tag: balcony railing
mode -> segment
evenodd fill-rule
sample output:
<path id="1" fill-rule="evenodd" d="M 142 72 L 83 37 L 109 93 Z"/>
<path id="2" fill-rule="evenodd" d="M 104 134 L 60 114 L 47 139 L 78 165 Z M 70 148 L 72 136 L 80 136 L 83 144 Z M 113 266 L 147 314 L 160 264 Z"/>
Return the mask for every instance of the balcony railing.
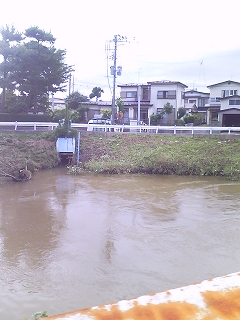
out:
<path id="1" fill-rule="evenodd" d="M 216 103 L 216 102 L 220 103 L 220 98 L 218 97 L 212 97 L 208 99 L 207 102 L 208 103 Z"/>

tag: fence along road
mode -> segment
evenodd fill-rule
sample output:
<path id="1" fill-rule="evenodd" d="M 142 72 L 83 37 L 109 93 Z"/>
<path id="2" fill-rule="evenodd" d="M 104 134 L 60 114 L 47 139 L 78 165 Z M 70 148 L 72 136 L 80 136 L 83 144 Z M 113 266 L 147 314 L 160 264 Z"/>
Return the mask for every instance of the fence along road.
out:
<path id="1" fill-rule="evenodd" d="M 72 128 L 87 131 L 119 132 L 131 132 L 159 134 L 168 133 L 176 135 L 177 134 L 186 134 L 186 133 L 194 135 L 195 134 L 218 134 L 222 133 L 233 134 L 240 134 L 240 127 L 225 127 L 186 126 L 159 126 L 137 125 L 102 125 L 92 124 L 72 123 Z M 0 131 L 47 131 L 55 129 L 59 125 L 58 123 L 42 122 L 19 122 L 0 122 Z"/>

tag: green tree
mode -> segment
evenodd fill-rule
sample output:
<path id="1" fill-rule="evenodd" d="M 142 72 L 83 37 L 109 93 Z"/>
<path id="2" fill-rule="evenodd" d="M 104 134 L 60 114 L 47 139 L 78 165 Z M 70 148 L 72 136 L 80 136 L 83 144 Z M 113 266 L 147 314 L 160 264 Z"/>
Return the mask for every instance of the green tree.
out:
<path id="1" fill-rule="evenodd" d="M 115 120 L 116 118 L 116 123 L 121 124 L 123 122 L 124 112 L 124 102 L 119 96 L 118 99 L 117 97 L 115 101 L 116 107 L 116 113 Z"/>
<path id="2" fill-rule="evenodd" d="M 118 109 L 118 112 L 123 112 L 124 114 L 124 101 L 119 97 L 115 99 L 117 100 L 115 101 L 117 109 Z"/>
<path id="3" fill-rule="evenodd" d="M 64 109 L 60 109 L 55 111 L 54 110 L 52 117 L 52 121 L 54 122 L 58 122 L 66 117 L 66 110 Z M 67 118 L 71 117 L 70 116 L 69 113 Z"/>
<path id="4" fill-rule="evenodd" d="M 5 108 L 8 113 L 17 114 L 26 112 L 26 105 L 25 101 L 15 94 L 13 90 L 8 90 L 10 89 L 6 90 L 5 89 L 4 95 L 5 93 Z M 3 92 L 2 90 L 1 97 L 2 97 Z"/>
<path id="5" fill-rule="evenodd" d="M 80 106 L 82 102 L 86 102 L 88 101 L 88 97 L 82 94 L 77 91 L 75 91 L 66 98 L 66 102 L 68 103 L 68 106 L 70 109 L 77 110 Z"/>
<path id="6" fill-rule="evenodd" d="M 68 103 L 68 107 L 70 112 L 70 118 L 72 122 L 79 123 L 86 123 L 86 112 L 87 112 L 89 108 L 82 103 L 88 101 L 88 97 L 82 94 L 77 91 L 75 91 L 66 98 L 66 103 Z"/>
<path id="7" fill-rule="evenodd" d="M 186 112 L 186 109 L 184 107 L 180 107 L 178 110 L 177 114 L 177 118 L 180 119 L 184 116 L 185 116 Z"/>
<path id="8" fill-rule="evenodd" d="M 186 124 L 189 123 L 193 123 L 195 125 L 201 125 L 204 121 L 204 115 L 201 113 L 196 113 L 194 114 L 186 115 L 183 119 Z"/>
<path id="9" fill-rule="evenodd" d="M 85 123 L 87 122 L 86 117 L 86 112 L 87 112 L 89 108 L 85 106 L 81 105 L 80 105 L 77 110 L 75 110 L 72 112 L 71 113 L 70 118 L 73 123 L 75 122 L 76 123 Z"/>
<path id="10" fill-rule="evenodd" d="M 0 87 L 2 88 L 1 101 L 1 106 L 0 111 L 3 112 L 5 108 L 6 94 L 6 90 L 14 88 L 14 86 L 11 80 L 10 76 L 13 71 L 13 60 L 16 53 L 16 49 L 18 44 L 22 39 L 22 34 L 20 33 L 15 30 L 14 26 L 11 27 L 7 26 L 6 27 L 1 29 L 0 32 L 2 39 L 0 42 L 0 54 L 3 58 L 3 60 L 1 64 L 0 65 Z"/>
<path id="11" fill-rule="evenodd" d="M 164 106 L 162 110 L 161 109 L 161 114 L 165 114 L 170 115 L 173 111 L 173 107 L 168 101 Z"/>
<path id="12" fill-rule="evenodd" d="M 194 123 L 195 119 L 195 116 L 193 115 L 188 115 L 183 118 L 183 119 L 185 123 L 185 124 L 190 123 Z"/>
<path id="13" fill-rule="evenodd" d="M 90 99 L 94 98 L 95 97 L 96 97 L 96 101 L 98 101 L 98 100 L 101 96 L 102 93 L 104 93 L 103 89 L 99 87 L 94 87 L 92 90 L 92 92 L 89 96 Z"/>
<path id="14" fill-rule="evenodd" d="M 156 113 L 156 114 L 153 113 L 150 117 L 150 123 L 153 125 L 157 125 L 159 124 L 161 119 L 163 119 L 163 115 L 165 114 L 168 115 L 172 113 L 173 111 L 173 107 L 168 101 L 164 106 L 162 110 L 161 111 Z"/>
<path id="15" fill-rule="evenodd" d="M 102 109 L 100 112 L 103 118 L 105 118 L 110 119 L 111 115 L 112 111 L 111 113 L 111 110 L 107 109 Z"/>
<path id="16" fill-rule="evenodd" d="M 161 118 L 162 120 L 162 113 L 158 112 L 155 114 L 153 113 L 150 117 L 150 124 L 153 125 L 158 125 L 160 120 Z"/>
<path id="17" fill-rule="evenodd" d="M 57 50 L 54 46 L 55 38 L 49 33 L 42 30 L 37 27 L 32 27 L 27 29 L 26 29 L 24 34 L 25 38 L 24 42 L 17 46 L 15 54 L 12 56 L 11 65 L 12 69 L 11 76 L 11 80 L 19 94 L 24 99 L 27 106 L 27 111 L 32 111 L 36 113 L 43 110 L 42 104 L 44 100 L 46 100 L 48 93 L 54 93 L 58 91 L 66 91 L 66 83 L 73 68 L 64 63 L 66 52 L 63 50 Z"/>

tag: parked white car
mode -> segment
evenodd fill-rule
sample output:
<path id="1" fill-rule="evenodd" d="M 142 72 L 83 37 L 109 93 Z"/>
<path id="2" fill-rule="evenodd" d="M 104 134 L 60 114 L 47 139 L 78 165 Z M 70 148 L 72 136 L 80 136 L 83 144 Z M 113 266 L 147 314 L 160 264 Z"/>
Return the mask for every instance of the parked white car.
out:
<path id="1" fill-rule="evenodd" d="M 105 127 L 101 127 L 107 125 L 111 125 L 111 121 L 110 119 L 102 118 L 94 118 L 90 120 L 89 119 L 88 124 L 87 131 L 105 131 Z M 109 127 L 108 129 L 107 127 L 107 131 L 110 131 Z"/>

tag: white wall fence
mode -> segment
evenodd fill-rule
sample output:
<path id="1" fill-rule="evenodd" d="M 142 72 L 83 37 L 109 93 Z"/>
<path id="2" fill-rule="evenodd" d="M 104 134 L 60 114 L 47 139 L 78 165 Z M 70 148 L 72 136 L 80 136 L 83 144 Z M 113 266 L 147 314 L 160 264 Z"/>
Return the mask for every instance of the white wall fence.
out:
<path id="1" fill-rule="evenodd" d="M 72 123 L 72 128 L 88 131 L 93 131 L 116 132 L 128 132 L 151 133 L 158 133 L 183 134 L 218 134 L 222 133 L 233 134 L 240 134 L 240 127 L 219 127 L 211 126 L 207 127 L 203 126 L 159 126 L 137 125 L 104 125 L 88 124 Z M 6 130 L 23 131 L 45 131 L 52 130 L 58 126 L 58 123 L 40 122 L 0 122 L 0 130 L 8 131 Z"/>

